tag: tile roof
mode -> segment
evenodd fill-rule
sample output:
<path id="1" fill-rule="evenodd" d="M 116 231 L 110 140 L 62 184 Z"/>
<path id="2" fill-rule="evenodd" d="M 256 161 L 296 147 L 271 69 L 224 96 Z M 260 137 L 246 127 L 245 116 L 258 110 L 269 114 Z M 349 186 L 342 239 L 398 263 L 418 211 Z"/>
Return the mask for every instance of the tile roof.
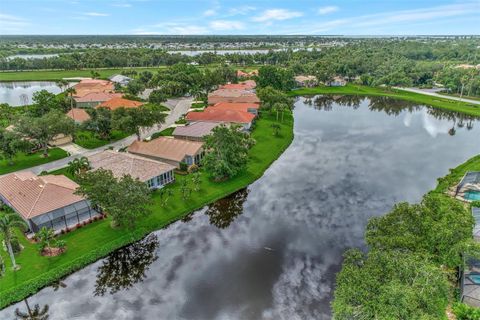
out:
<path id="1" fill-rule="evenodd" d="M 107 150 L 88 157 L 91 166 L 93 170 L 101 168 L 112 171 L 113 175 L 118 178 L 119 178 L 125 175 L 130 175 L 135 179 L 139 179 L 140 181 L 145 182 L 155 177 L 172 170 L 176 168 L 169 164 L 146 158 L 123 152 L 118 152 Z"/>
<path id="2" fill-rule="evenodd" d="M 260 103 L 259 99 L 254 92 L 248 90 L 228 89 L 219 89 L 209 93 L 208 97 L 209 103 L 215 102 L 226 102 L 247 103 Z"/>
<path id="3" fill-rule="evenodd" d="M 101 93 L 99 92 L 108 93 L 112 93 L 114 89 L 114 84 L 110 81 L 94 79 L 84 79 L 74 86 L 76 93 L 73 95 L 76 97 L 82 97 L 88 94 L 93 93 Z"/>
<path id="4" fill-rule="evenodd" d="M 183 160 L 187 154 L 191 156 L 198 154 L 201 150 L 203 143 L 201 142 L 170 138 L 166 137 L 159 137 L 148 142 L 140 141 L 135 141 L 128 147 L 128 151 L 133 153 L 162 158 L 179 162 Z"/>
<path id="5" fill-rule="evenodd" d="M 232 83 L 219 86 L 219 89 L 225 89 L 244 90 L 251 90 L 255 88 L 256 86 L 256 82 L 253 80 L 247 80 L 245 81 L 234 84 L 235 83 Z"/>
<path id="6" fill-rule="evenodd" d="M 29 219 L 69 205 L 86 199 L 73 193 L 78 188 L 78 184 L 62 175 L 54 175 L 36 176 L 33 172 L 17 172 L 6 175 L 0 177 L 0 193 L 18 213 L 26 219 Z"/>
<path id="7" fill-rule="evenodd" d="M 91 118 L 89 114 L 87 113 L 85 109 L 77 108 L 73 108 L 66 113 L 66 116 L 74 120 L 75 121 L 80 123 L 90 119 Z"/>
<path id="8" fill-rule="evenodd" d="M 255 117 L 255 115 L 251 113 L 240 111 L 233 110 L 217 109 L 215 107 L 211 107 L 206 109 L 202 112 L 189 112 L 186 116 L 186 121 L 203 121 L 218 122 L 241 123 L 249 123 L 253 121 Z"/>
<path id="9" fill-rule="evenodd" d="M 82 96 L 74 97 L 75 102 L 103 102 L 111 99 L 117 97 L 122 97 L 122 93 L 117 93 L 97 92 L 90 92 Z"/>
<path id="10" fill-rule="evenodd" d="M 143 105 L 145 103 L 141 102 L 117 97 L 104 102 L 97 106 L 97 108 L 107 108 L 111 110 L 115 110 L 123 107 L 124 108 L 138 108 L 138 107 Z"/>
<path id="11" fill-rule="evenodd" d="M 234 110 L 239 111 L 248 112 L 249 109 L 254 109 L 258 110 L 260 106 L 258 104 L 254 103 L 238 103 L 222 102 L 218 102 L 220 103 L 216 103 L 213 107 L 209 107 L 205 109 L 208 110 L 213 108 L 215 109 Z"/>
<path id="12" fill-rule="evenodd" d="M 209 135 L 215 127 L 219 125 L 219 123 L 217 122 L 196 122 L 185 126 L 179 126 L 175 128 L 173 132 L 173 136 L 183 136 L 200 138 L 206 135 Z"/>

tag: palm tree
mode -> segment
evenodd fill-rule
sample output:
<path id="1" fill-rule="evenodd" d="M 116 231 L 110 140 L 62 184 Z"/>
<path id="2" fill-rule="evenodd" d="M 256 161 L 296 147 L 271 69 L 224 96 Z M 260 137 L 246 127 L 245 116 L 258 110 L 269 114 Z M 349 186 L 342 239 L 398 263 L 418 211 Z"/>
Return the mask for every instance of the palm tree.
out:
<path id="1" fill-rule="evenodd" d="M 30 307 L 28 303 L 27 299 L 24 299 L 25 303 L 27 306 L 27 313 L 21 311 L 17 308 L 15 311 L 15 316 L 20 319 L 23 320 L 47 320 L 49 317 L 48 313 L 49 309 L 49 305 L 44 305 L 44 306 L 41 310 L 39 304 L 35 304 L 33 311 Z"/>
<path id="2" fill-rule="evenodd" d="M 67 170 L 72 176 L 76 176 L 77 174 L 82 173 L 90 169 L 90 163 L 87 157 L 80 157 L 82 158 L 77 158 L 72 161 L 69 162 Z"/>
<path id="3" fill-rule="evenodd" d="M 37 232 L 35 236 L 40 243 L 41 251 L 43 251 L 46 247 L 48 251 L 49 250 L 51 249 L 51 243 L 55 236 L 53 229 L 51 228 L 42 227 L 39 232 Z"/>
<path id="4" fill-rule="evenodd" d="M 59 88 L 60 86 L 60 88 L 62 92 L 65 90 L 63 89 L 67 87 L 69 83 L 66 80 L 62 79 L 56 82 L 56 83 Z"/>
<path id="5" fill-rule="evenodd" d="M 65 94 L 66 92 L 67 96 L 70 95 L 70 106 L 72 110 L 73 108 L 73 95 L 76 94 L 76 91 L 74 87 L 70 87 L 65 90 Z"/>
<path id="6" fill-rule="evenodd" d="M 2 234 L 13 266 L 14 271 L 18 269 L 11 244 L 11 240 L 14 235 L 13 231 L 15 227 L 22 229 L 26 229 L 27 225 L 20 216 L 13 212 L 8 212 L 0 216 L 0 234 Z"/>

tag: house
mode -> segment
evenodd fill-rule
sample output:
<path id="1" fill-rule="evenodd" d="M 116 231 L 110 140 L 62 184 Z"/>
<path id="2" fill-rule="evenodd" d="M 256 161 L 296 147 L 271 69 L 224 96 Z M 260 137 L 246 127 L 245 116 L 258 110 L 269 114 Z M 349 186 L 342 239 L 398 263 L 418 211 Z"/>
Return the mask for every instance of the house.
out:
<path id="1" fill-rule="evenodd" d="M 111 82 L 106 80 L 92 79 L 83 79 L 73 87 L 75 91 L 74 97 L 82 97 L 90 93 L 101 93 L 99 92 L 108 93 L 114 93 L 114 84 Z"/>
<path id="2" fill-rule="evenodd" d="M 313 87 L 319 84 L 316 77 L 312 75 L 305 76 L 303 75 L 297 75 L 299 76 L 295 76 L 294 79 L 298 87 Z"/>
<path id="3" fill-rule="evenodd" d="M 247 80 L 234 84 L 236 83 L 231 83 L 219 86 L 219 89 L 224 89 L 243 90 L 252 90 L 256 88 L 256 82 L 253 80 Z"/>
<path id="4" fill-rule="evenodd" d="M 148 142 L 138 141 L 133 142 L 128 148 L 128 152 L 170 164 L 180 169 L 180 163 L 185 163 L 188 165 L 194 164 L 199 165 L 203 155 L 202 142 L 184 140 L 166 137 L 159 137 Z"/>
<path id="5" fill-rule="evenodd" d="M 74 99 L 76 103 L 76 107 L 79 108 L 91 108 L 95 107 L 104 102 L 116 97 L 122 97 L 122 93 L 116 93 L 96 92 L 90 92 L 80 97 L 74 96 Z"/>
<path id="6" fill-rule="evenodd" d="M 113 111 L 120 108 L 137 108 L 143 105 L 145 103 L 141 102 L 132 100 L 125 99 L 120 97 L 116 97 L 102 103 L 97 106 L 97 108 L 105 108 L 109 109 Z"/>
<path id="7" fill-rule="evenodd" d="M 480 171 L 476 172 L 467 172 L 459 183 L 456 188 L 455 195 L 459 199 L 470 202 L 473 201 L 480 201 Z"/>
<path id="8" fill-rule="evenodd" d="M 216 109 L 231 110 L 246 112 L 252 113 L 253 114 L 257 116 L 260 105 L 255 103 L 237 103 L 223 102 L 219 102 L 212 107 L 208 107 L 206 110 L 214 108 Z"/>
<path id="9" fill-rule="evenodd" d="M 125 86 L 133 79 L 131 78 L 123 75 L 117 74 L 110 77 L 109 78 L 110 81 L 114 83 L 116 83 L 122 86 Z"/>
<path id="10" fill-rule="evenodd" d="M 91 118 L 89 114 L 87 113 L 85 109 L 77 108 L 73 108 L 67 112 L 66 115 L 68 117 L 75 121 L 75 123 L 80 124 L 90 119 Z"/>
<path id="11" fill-rule="evenodd" d="M 116 178 L 119 178 L 125 175 L 130 175 L 132 178 L 137 179 L 147 184 L 150 189 L 157 189 L 162 187 L 165 185 L 174 181 L 174 172 L 175 166 L 170 164 L 154 160 L 123 152 L 118 152 L 107 150 L 88 157 L 92 170 L 96 170 L 100 168 L 111 171 Z"/>
<path id="12" fill-rule="evenodd" d="M 248 112 L 232 110 L 218 109 L 214 107 L 210 107 L 201 112 L 189 112 L 185 118 L 188 123 L 197 122 L 206 122 L 229 123 L 234 123 L 243 126 L 244 130 L 249 130 L 256 116 L 253 114 Z"/>
<path id="13" fill-rule="evenodd" d="M 330 82 L 326 83 L 329 86 L 333 86 L 335 87 L 340 86 L 344 86 L 348 83 L 347 82 L 344 78 L 339 76 L 335 76 Z"/>
<path id="14" fill-rule="evenodd" d="M 260 101 L 256 94 L 252 91 L 248 90 L 226 89 L 219 89 L 212 92 L 208 94 L 208 104 L 213 105 L 220 102 L 243 103 L 260 103 Z"/>
<path id="15" fill-rule="evenodd" d="M 220 125 L 218 122 L 194 122 L 185 126 L 179 126 L 175 128 L 172 134 L 175 139 L 181 139 L 193 141 L 203 141 L 204 136 L 211 134 L 213 129 L 214 128 Z"/>
<path id="16" fill-rule="evenodd" d="M 461 301 L 466 304 L 471 305 L 469 306 L 480 308 L 480 259 L 466 255 L 464 262 L 464 269 L 462 273 L 460 286 L 461 292 Z M 473 233 L 473 237 L 476 242 L 480 241 L 480 208 L 472 208 L 472 214 L 474 218 L 475 222 Z"/>
<path id="17" fill-rule="evenodd" d="M 38 176 L 31 172 L 17 172 L 5 175 L 0 177 L 0 200 L 19 214 L 28 225 L 30 232 L 37 232 L 43 227 L 52 228 L 57 231 L 74 226 L 99 214 L 99 213 L 92 208 L 89 201 L 81 196 L 74 193 L 79 186 L 73 181 L 62 175 L 52 175 Z"/>

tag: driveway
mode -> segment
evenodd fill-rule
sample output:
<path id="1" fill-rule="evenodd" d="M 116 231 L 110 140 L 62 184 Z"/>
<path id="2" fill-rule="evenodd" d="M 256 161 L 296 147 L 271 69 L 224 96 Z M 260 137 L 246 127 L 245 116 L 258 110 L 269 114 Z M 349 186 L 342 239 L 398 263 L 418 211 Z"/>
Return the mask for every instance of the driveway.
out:
<path id="1" fill-rule="evenodd" d="M 431 96 L 447 99 L 464 102 L 473 104 L 480 105 L 480 101 L 450 96 L 438 94 L 436 91 L 438 90 L 427 89 L 411 88 L 393 87 L 396 89 L 410 92 L 422 94 L 426 95 Z"/>
<path id="2" fill-rule="evenodd" d="M 127 147 L 136 140 L 136 135 L 132 135 L 123 139 L 98 148 L 89 150 L 74 144 L 71 144 L 63 146 L 72 151 L 68 151 L 72 155 L 68 157 L 30 168 L 25 169 L 21 171 L 31 171 L 37 174 L 39 174 L 44 171 L 48 172 L 66 167 L 71 160 L 84 156 L 87 157 L 100 152 L 108 148 L 112 148 L 116 150 Z M 144 139 L 152 135 L 153 133 L 164 130 L 172 125 L 184 114 L 190 109 L 193 99 L 191 98 L 180 98 L 169 100 L 169 106 L 171 110 L 170 114 L 167 115 L 163 124 L 158 125 L 148 128 L 142 128 L 141 133 L 141 138 Z"/>

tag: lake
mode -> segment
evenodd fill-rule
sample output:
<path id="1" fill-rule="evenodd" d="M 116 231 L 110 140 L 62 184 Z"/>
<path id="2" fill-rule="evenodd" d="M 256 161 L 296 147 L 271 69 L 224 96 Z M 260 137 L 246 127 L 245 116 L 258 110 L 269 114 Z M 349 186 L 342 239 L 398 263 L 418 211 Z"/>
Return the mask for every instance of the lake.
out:
<path id="1" fill-rule="evenodd" d="M 361 98 L 353 96 L 317 96 L 297 99 L 295 111 L 295 138 L 291 145 L 260 179 L 245 189 L 196 212 L 188 217 L 69 276 L 55 286 L 46 288 L 28 299 L 29 304 L 49 305 L 50 319 L 119 319 L 276 320 L 331 319 L 330 303 L 333 295 L 336 273 L 340 270 L 344 250 L 354 247 L 364 247 L 363 236 L 368 218 L 388 213 L 394 203 L 401 201 L 418 202 L 424 193 L 435 187 L 437 178 L 445 175 L 452 168 L 480 152 L 480 121 L 388 98 Z M 11 318 L 16 308 L 26 311 L 25 301 L 1 310 L 0 318 Z"/>
<path id="2" fill-rule="evenodd" d="M 270 51 L 285 51 L 288 49 L 247 49 L 243 50 L 239 49 L 234 49 L 230 50 L 178 50 L 168 51 L 168 53 L 173 54 L 180 54 L 190 56 L 197 56 L 204 53 L 214 53 L 219 55 L 234 54 L 245 54 L 243 55 L 252 54 L 266 54 Z M 302 50 L 312 51 L 314 48 L 292 48 L 293 51 L 297 51 Z M 321 49 L 316 48 L 320 51 Z"/>
<path id="3" fill-rule="evenodd" d="M 26 81 L 24 82 L 0 82 L 0 103 L 7 103 L 12 106 L 21 106 L 25 105 L 32 104 L 32 98 L 34 93 L 41 90 L 46 90 L 52 93 L 57 94 L 61 92 L 60 86 L 57 86 L 56 82 L 44 81 Z M 1 72 L 0 77 L 1 79 Z"/>
<path id="4" fill-rule="evenodd" d="M 57 57 L 60 55 L 58 54 L 19 54 L 15 55 L 12 55 L 5 58 L 8 60 L 12 60 L 16 58 L 20 58 L 28 60 L 37 59 L 49 58 L 53 57 Z"/>

